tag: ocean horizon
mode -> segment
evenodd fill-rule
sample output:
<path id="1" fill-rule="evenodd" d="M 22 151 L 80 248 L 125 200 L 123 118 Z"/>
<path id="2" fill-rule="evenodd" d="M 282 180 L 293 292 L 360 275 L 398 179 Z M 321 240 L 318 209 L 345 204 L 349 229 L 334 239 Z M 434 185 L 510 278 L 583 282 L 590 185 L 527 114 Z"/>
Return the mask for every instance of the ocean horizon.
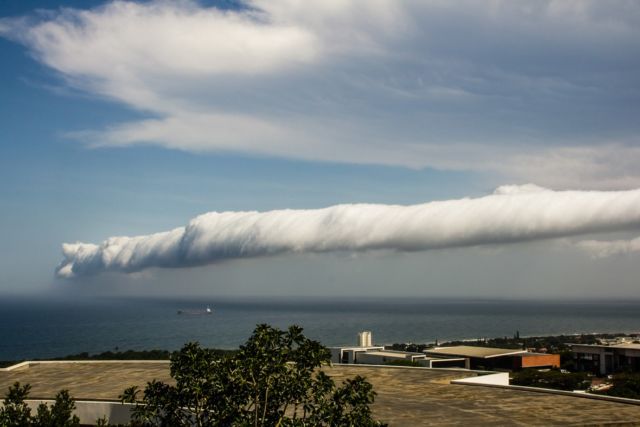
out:
<path id="1" fill-rule="evenodd" d="M 265 323 L 282 328 L 295 324 L 302 326 L 306 335 L 328 346 L 355 344 L 357 333 L 362 330 L 371 330 L 375 344 L 412 342 L 419 343 L 513 336 L 517 331 L 522 337 L 533 336 L 590 333 L 631 333 L 640 331 L 640 300 L 563 300 L 559 301 L 533 300 L 436 298 L 255 298 L 106 298 L 70 300 L 13 298 L 3 298 L 0 303 L 0 360 L 12 360 L 57 357 L 83 352 L 96 353 L 119 350 L 177 350 L 186 342 L 195 341 L 212 348 L 234 349 L 246 341 L 256 324 Z M 204 311 L 209 305 L 214 314 L 191 314 Z M 188 312 L 181 315 L 179 310 Z"/>

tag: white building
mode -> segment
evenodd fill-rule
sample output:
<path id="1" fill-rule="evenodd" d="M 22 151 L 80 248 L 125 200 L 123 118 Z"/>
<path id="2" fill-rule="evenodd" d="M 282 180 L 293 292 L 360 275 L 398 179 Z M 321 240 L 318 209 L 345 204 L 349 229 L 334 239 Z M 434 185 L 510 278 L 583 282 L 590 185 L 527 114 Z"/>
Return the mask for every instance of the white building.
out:
<path id="1" fill-rule="evenodd" d="M 351 347 L 331 347 L 330 349 L 332 354 L 331 361 L 333 363 L 340 363 L 349 364 L 358 363 L 359 358 L 358 356 L 369 351 L 380 351 L 384 350 L 384 346 L 372 346 L 368 347 L 362 346 L 355 346 Z"/>
<path id="2" fill-rule="evenodd" d="M 421 353 L 387 350 L 382 346 L 376 346 L 372 345 L 372 335 L 370 331 L 363 331 L 358 334 L 358 346 L 338 347 L 334 347 L 330 348 L 332 355 L 331 359 L 332 363 L 384 365 L 391 362 L 402 361 L 417 363 L 422 366 L 430 368 L 439 367 L 465 367 L 465 358 L 453 358 L 431 357 Z"/>

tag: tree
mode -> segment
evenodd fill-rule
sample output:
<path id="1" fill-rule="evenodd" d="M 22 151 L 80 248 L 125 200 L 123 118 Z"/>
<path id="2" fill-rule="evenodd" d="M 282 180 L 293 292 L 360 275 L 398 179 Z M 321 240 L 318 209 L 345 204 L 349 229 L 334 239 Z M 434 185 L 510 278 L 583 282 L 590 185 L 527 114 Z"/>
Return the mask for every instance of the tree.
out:
<path id="1" fill-rule="evenodd" d="M 31 418 L 31 410 L 25 401 L 28 396 L 31 387 L 28 383 L 23 387 L 21 387 L 19 382 L 16 382 L 8 391 L 3 402 L 3 406 L 0 410 L 0 426 L 18 426 L 29 425 Z"/>
<path id="2" fill-rule="evenodd" d="M 612 387 L 606 390 L 595 392 L 598 394 L 603 394 L 612 396 L 636 399 L 640 399 L 640 373 L 623 372 L 622 373 L 614 374 L 612 380 Z"/>
<path id="3" fill-rule="evenodd" d="M 4 401 L 4 405 L 0 410 L 0 426 L 5 427 L 21 427 L 25 426 L 44 427 L 75 427 L 79 426 L 79 418 L 72 413 L 75 408 L 75 404 L 67 390 L 62 390 L 56 395 L 54 403 L 50 407 L 46 404 L 42 403 L 38 406 L 36 416 L 31 416 L 31 410 L 25 401 L 28 397 L 31 388 L 29 383 L 22 387 L 18 381 L 9 389 Z"/>
<path id="4" fill-rule="evenodd" d="M 223 355 L 201 347 L 196 343 L 187 344 L 171 358 L 171 375 L 175 380 L 175 386 L 156 381 L 148 383 L 140 399 L 136 387 L 127 389 L 121 397 L 123 401 L 137 403 L 133 413 L 134 422 L 155 426 L 307 426 L 311 425 L 378 426 L 382 424 L 374 420 L 369 406 L 373 403 L 375 395 L 372 385 L 359 375 L 337 387 L 332 379 L 318 368 L 329 363 L 330 351 L 317 342 L 306 338 L 299 326 L 292 326 L 285 331 L 263 324 L 258 325 L 249 339 L 237 354 Z"/>
<path id="5" fill-rule="evenodd" d="M 36 427 L 74 427 L 79 426 L 79 418 L 72 413 L 76 407 L 74 402 L 69 393 L 68 390 L 61 390 L 56 396 L 53 405 L 50 407 L 42 402 L 38 407 L 37 412 L 32 424 Z"/>
<path id="6" fill-rule="evenodd" d="M 584 389 L 588 388 L 590 384 L 590 379 L 586 373 L 564 373 L 557 369 L 553 369 L 546 371 L 542 371 L 534 369 L 525 369 L 521 371 L 514 373 L 510 384 L 517 385 L 546 388 L 572 391 L 570 390 Z"/>

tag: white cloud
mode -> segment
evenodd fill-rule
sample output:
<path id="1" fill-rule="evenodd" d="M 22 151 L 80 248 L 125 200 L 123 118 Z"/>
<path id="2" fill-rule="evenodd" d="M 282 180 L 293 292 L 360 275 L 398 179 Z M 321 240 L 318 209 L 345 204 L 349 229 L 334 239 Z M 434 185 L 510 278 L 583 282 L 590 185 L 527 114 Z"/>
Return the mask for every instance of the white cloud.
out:
<path id="1" fill-rule="evenodd" d="M 257 13 L 222 11 L 215 8 L 202 8 L 189 1 L 137 3 L 117 1 L 92 11 L 64 10 L 54 18 L 33 26 L 24 37 L 47 65 L 71 76 L 85 76 L 106 81 L 165 76 L 192 76 L 237 73 L 246 74 L 270 73 L 285 67 L 313 61 L 317 48 L 314 35 L 300 27 L 263 21 Z"/>
<path id="2" fill-rule="evenodd" d="M 264 212 L 211 212 L 192 219 L 187 225 L 170 231 L 143 236 L 110 238 L 99 245 L 81 243 L 63 244 L 64 259 L 56 271 L 60 277 L 96 274 L 107 271 L 134 272 L 153 267 L 184 267 L 209 264 L 231 259 L 246 258 L 292 253 L 343 251 L 356 252 L 379 250 L 416 251 L 520 242 L 541 239 L 627 229 L 640 225 L 640 190 L 609 192 L 587 191 L 553 191 L 532 185 L 499 187 L 494 194 L 483 197 L 433 202 L 409 206 L 361 204 L 340 205 L 314 210 L 279 210 Z"/>
<path id="3" fill-rule="evenodd" d="M 188 0 L 139 2 L 116 1 L 91 10 L 62 9 L 27 19 L 0 19 L 0 33 L 24 43 L 39 61 L 57 72 L 72 87 L 117 101 L 152 118 L 70 133 L 92 145 L 154 144 L 173 149 L 196 151 L 230 151 L 301 159 L 489 172 L 510 180 L 533 181 L 556 188 L 634 188 L 640 185 L 640 173 L 632 166 L 640 161 L 637 136 L 640 129 L 635 112 L 640 96 L 640 3 L 624 1 L 513 1 L 369 0 L 247 0 L 243 9 L 224 11 Z"/>
<path id="4" fill-rule="evenodd" d="M 640 252 L 640 237 L 634 239 L 628 240 L 602 241 L 598 240 L 584 240 L 576 243 L 577 247 L 588 253 L 594 258 L 606 258 L 614 256 L 636 253 Z"/>
<path id="5" fill-rule="evenodd" d="M 640 184 L 640 173 L 637 166 L 640 161 L 640 147 L 615 144 L 605 144 L 597 146 L 552 148 L 535 153 L 529 153 L 513 154 L 508 161 L 499 166 L 505 175 L 517 177 L 527 180 L 538 176 L 540 184 L 547 185 L 554 183 L 562 183 L 563 187 L 578 188 L 588 185 L 592 188 L 606 189 L 615 188 L 637 188 Z"/>

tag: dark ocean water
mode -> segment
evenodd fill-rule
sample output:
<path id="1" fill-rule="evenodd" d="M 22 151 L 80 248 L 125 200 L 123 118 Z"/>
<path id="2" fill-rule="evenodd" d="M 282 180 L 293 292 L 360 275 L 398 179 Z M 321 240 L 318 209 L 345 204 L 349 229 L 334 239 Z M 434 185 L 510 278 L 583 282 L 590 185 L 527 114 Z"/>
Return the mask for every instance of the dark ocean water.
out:
<path id="1" fill-rule="evenodd" d="M 0 304 L 0 360 L 55 357 L 86 351 L 92 353 L 117 349 L 178 349 L 187 341 L 198 341 L 207 346 L 219 348 L 235 348 L 246 340 L 257 323 L 267 323 L 281 328 L 295 323 L 303 326 L 307 335 L 329 346 L 355 343 L 358 330 L 372 330 L 375 344 L 402 342 L 430 342 L 434 340 L 511 336 L 517 331 L 523 336 L 600 332 L 640 332 L 640 301 L 557 302 L 543 301 L 488 301 L 409 299 L 327 299 L 275 300 L 239 299 L 235 300 L 99 299 L 76 301 L 1 299 Z M 204 310 L 208 304 L 215 310 L 212 315 L 178 315 L 177 310 Z"/>

